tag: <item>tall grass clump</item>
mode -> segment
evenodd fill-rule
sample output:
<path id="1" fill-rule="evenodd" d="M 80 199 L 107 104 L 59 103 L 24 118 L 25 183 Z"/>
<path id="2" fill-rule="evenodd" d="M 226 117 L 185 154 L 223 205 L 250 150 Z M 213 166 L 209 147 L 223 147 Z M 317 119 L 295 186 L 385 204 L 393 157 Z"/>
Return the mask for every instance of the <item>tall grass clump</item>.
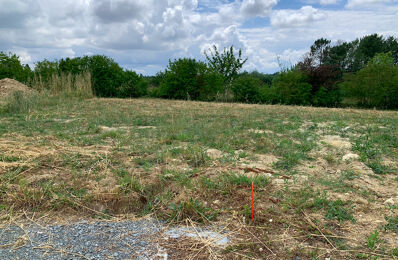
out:
<path id="1" fill-rule="evenodd" d="M 93 97 L 93 94 L 91 82 L 91 75 L 89 72 L 73 75 L 69 73 L 68 74 L 64 73 L 59 74 L 57 73 L 52 74 L 46 81 L 40 75 L 36 75 L 27 83 L 36 91 L 27 93 L 20 91 L 13 92 L 8 99 L 2 111 L 10 114 L 27 113 L 33 110 L 45 108 L 54 105 L 62 103 L 70 102 L 76 99 L 84 99 Z"/>
<path id="2" fill-rule="evenodd" d="M 5 106 L 5 112 L 14 114 L 17 113 L 21 113 L 28 112 L 35 108 L 39 106 L 39 105 L 44 99 L 44 95 L 38 94 L 37 93 L 33 94 L 27 94 L 22 91 L 14 91 L 10 96 L 8 101 Z"/>
<path id="3" fill-rule="evenodd" d="M 79 74 L 63 73 L 53 73 L 49 78 L 45 80 L 39 75 L 35 75 L 31 81 L 30 86 L 40 92 L 46 91 L 53 95 L 63 95 L 71 97 L 88 98 L 93 97 L 93 94 L 91 82 L 91 73 L 87 71 Z"/>

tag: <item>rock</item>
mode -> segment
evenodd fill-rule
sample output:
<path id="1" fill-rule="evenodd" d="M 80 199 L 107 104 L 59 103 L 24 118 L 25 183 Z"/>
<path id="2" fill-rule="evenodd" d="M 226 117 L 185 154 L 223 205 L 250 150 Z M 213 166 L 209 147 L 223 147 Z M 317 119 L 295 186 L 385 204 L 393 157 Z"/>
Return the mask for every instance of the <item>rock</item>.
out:
<path id="1" fill-rule="evenodd" d="M 384 205 L 395 205 L 395 202 L 393 198 L 391 198 L 387 199 L 384 203 Z"/>
<path id="2" fill-rule="evenodd" d="M 270 130 L 261 130 L 253 129 L 249 129 L 248 132 L 250 132 L 260 134 L 273 134 L 274 132 Z"/>
<path id="3" fill-rule="evenodd" d="M 219 159 L 223 157 L 223 153 L 219 150 L 215 149 L 208 149 L 206 152 L 207 155 L 212 159 Z"/>
<path id="4" fill-rule="evenodd" d="M 285 184 L 285 180 L 284 179 L 280 179 L 276 178 L 278 179 L 273 179 L 272 182 L 273 184 L 278 185 L 284 185 Z"/>
<path id="5" fill-rule="evenodd" d="M 358 159 L 361 157 L 359 155 L 351 153 L 347 153 L 349 154 L 345 154 L 342 158 L 343 161 L 346 161 Z"/>
<path id="6" fill-rule="evenodd" d="M 346 127 L 340 130 L 345 131 L 351 130 L 349 129 L 352 127 L 348 126 Z"/>

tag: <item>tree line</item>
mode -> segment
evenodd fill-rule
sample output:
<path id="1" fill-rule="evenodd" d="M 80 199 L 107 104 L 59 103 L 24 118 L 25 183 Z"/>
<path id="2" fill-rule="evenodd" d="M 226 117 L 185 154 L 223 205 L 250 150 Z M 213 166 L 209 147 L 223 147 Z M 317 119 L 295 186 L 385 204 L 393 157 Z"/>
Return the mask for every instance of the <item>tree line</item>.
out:
<path id="1" fill-rule="evenodd" d="M 38 81 L 45 85 L 50 82 L 53 76 L 62 74 L 77 75 L 88 72 L 91 74 L 91 85 L 94 94 L 99 97 L 118 97 L 122 98 L 147 96 L 172 99 L 185 99 L 207 101 L 219 101 L 318 106 L 336 107 L 343 106 L 372 107 L 391 109 L 398 108 L 398 42 L 397 38 L 373 34 L 348 42 L 332 43 L 329 39 L 322 38 L 315 41 L 307 53 L 298 63 L 287 68 L 281 68 L 280 72 L 272 74 L 265 74 L 255 71 L 249 73 L 241 70 L 247 59 L 242 57 L 242 52 L 231 47 L 220 50 L 215 46 L 204 53 L 205 61 L 188 58 L 170 60 L 166 69 L 151 77 L 140 75 L 133 71 L 123 69 L 111 58 L 101 55 L 88 56 L 51 61 L 45 60 L 36 63 L 34 69 L 20 63 L 18 55 L 0 52 L 0 78 L 13 78 L 28 85 Z"/>

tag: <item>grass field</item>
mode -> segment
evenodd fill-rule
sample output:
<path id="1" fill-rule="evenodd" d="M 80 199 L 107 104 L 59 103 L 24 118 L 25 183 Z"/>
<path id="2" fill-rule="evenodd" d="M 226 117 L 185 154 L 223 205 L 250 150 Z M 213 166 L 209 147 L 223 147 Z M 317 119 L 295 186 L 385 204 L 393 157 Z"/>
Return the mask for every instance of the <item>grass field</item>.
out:
<path id="1" fill-rule="evenodd" d="M 387 259 L 398 258 L 398 112 L 387 111 L 234 104 L 138 99 L 95 99 L 84 100 L 72 99 L 48 103 L 26 112 L 0 114 L 0 212 L 1 223 L 27 216 L 38 218 L 114 219 L 150 216 L 176 224 L 191 222 L 207 225 L 223 225 L 234 235 L 233 244 L 219 251 L 206 244 L 198 256 L 203 257 L 270 259 L 321 259 Z M 255 221 L 251 221 L 251 183 L 255 183 Z M 179 250 L 188 254 L 197 254 L 188 247 L 179 244 Z"/>

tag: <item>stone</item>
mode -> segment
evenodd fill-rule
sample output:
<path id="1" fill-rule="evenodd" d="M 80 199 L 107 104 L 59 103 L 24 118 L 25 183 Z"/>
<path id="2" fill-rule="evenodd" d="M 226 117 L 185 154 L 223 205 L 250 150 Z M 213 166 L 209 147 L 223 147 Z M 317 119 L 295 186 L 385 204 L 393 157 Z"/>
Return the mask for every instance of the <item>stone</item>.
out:
<path id="1" fill-rule="evenodd" d="M 358 154 L 348 153 L 346 154 L 342 157 L 343 162 L 344 161 L 355 160 L 360 158 L 360 156 Z"/>
<path id="2" fill-rule="evenodd" d="M 395 203 L 394 199 L 392 198 L 387 199 L 384 203 L 384 205 L 394 205 Z"/>
<path id="3" fill-rule="evenodd" d="M 208 149 L 206 152 L 207 155 L 212 159 L 219 159 L 223 157 L 223 153 L 219 150 L 215 149 Z"/>

